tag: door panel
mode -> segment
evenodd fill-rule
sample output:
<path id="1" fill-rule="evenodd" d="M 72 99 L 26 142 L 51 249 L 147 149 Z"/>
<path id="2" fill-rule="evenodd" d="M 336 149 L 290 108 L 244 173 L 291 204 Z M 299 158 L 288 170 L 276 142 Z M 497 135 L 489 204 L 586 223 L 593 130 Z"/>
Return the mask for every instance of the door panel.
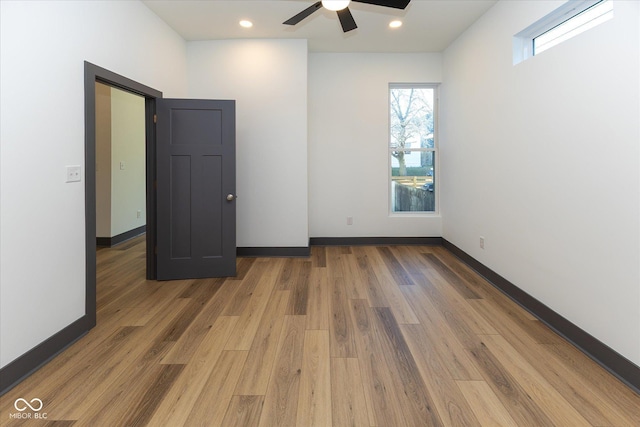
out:
<path id="1" fill-rule="evenodd" d="M 183 259 L 190 258 L 191 252 L 191 157 L 183 155 L 175 155 L 170 157 L 171 166 L 170 169 L 170 189 L 169 200 L 170 206 L 169 219 L 171 227 L 169 239 L 171 259 Z"/>
<path id="2" fill-rule="evenodd" d="M 223 194 L 220 186 L 215 184 L 222 180 L 222 156 L 203 156 L 202 160 L 203 164 L 202 183 L 204 187 L 203 191 L 206 196 L 201 200 L 202 204 L 203 214 L 212 220 L 203 224 L 201 244 L 201 251 L 204 257 L 213 257 L 222 256 L 223 252 L 222 241 L 223 243 L 223 220 L 221 206 L 217 201 L 223 200 Z"/>
<path id="3" fill-rule="evenodd" d="M 236 267 L 235 198 L 227 201 L 227 194 L 235 195 L 235 101 L 157 99 L 157 228 L 157 275 L 159 280 L 234 276 Z"/>

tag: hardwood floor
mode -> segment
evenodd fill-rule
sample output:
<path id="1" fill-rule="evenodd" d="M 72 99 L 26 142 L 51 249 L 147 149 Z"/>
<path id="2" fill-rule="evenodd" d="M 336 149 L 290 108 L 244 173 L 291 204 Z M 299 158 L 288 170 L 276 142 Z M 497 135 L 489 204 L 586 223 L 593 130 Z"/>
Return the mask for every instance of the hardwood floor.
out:
<path id="1" fill-rule="evenodd" d="M 313 247 L 310 259 L 239 258 L 237 278 L 161 282 L 145 281 L 144 240 L 138 238 L 117 247 L 98 250 L 98 324 L 92 331 L 0 399 L 0 425 L 95 426 L 441 426 L 640 426 L 640 397 L 503 295 L 442 247 L 418 246 L 344 247 Z M 10 419 L 17 398 L 41 399 L 46 420 Z"/>

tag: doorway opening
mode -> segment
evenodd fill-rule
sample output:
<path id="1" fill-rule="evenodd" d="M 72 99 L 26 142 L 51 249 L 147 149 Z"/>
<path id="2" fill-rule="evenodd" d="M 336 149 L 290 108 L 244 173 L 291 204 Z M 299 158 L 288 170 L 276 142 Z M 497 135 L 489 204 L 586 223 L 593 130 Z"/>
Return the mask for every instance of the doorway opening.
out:
<path id="1" fill-rule="evenodd" d="M 96 196 L 96 131 L 97 127 L 96 118 L 96 83 L 100 83 L 144 98 L 145 166 L 145 178 L 146 242 L 146 278 L 153 281 L 156 277 L 156 260 L 155 256 L 156 234 L 156 197 L 154 185 L 155 179 L 155 135 L 154 120 L 156 99 L 162 98 L 162 92 L 85 61 L 85 77 L 84 81 L 85 89 L 85 228 L 86 278 L 85 310 L 91 327 L 96 325 L 96 239 L 97 233 Z"/>
<path id="2" fill-rule="evenodd" d="M 113 247 L 130 239 L 144 234 L 146 229 L 145 119 L 145 101 L 143 97 L 96 81 L 96 242 L 99 250 L 105 247 Z"/>

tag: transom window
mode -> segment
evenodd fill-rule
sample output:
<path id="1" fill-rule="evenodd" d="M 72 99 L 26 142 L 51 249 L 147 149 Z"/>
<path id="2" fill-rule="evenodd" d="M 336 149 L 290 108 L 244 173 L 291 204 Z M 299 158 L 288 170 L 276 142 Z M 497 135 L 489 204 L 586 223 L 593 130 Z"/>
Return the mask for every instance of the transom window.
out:
<path id="1" fill-rule="evenodd" d="M 436 212 L 437 140 L 437 110 L 436 106 L 437 94 L 437 84 L 390 84 L 389 103 L 390 120 L 389 143 L 390 209 L 392 213 L 409 212 Z"/>
<path id="2" fill-rule="evenodd" d="M 534 56 L 577 35 L 613 18 L 613 0 L 570 0 L 514 36 L 513 41 L 513 61 L 514 65 Z"/>
<path id="3" fill-rule="evenodd" d="M 536 55 L 603 22 L 609 19 L 613 16 L 613 2 L 609 0 L 601 0 L 601 1 L 587 8 L 571 17 L 560 24 L 546 31 L 533 39 L 533 55 Z"/>

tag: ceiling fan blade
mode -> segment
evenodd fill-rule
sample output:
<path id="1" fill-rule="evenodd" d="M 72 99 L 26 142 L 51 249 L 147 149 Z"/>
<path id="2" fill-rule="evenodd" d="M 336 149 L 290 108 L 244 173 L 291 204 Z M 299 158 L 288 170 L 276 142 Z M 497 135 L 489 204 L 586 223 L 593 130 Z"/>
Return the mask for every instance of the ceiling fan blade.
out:
<path id="1" fill-rule="evenodd" d="M 340 22 L 342 26 L 343 32 L 348 32 L 357 28 L 355 21 L 348 7 L 337 11 L 337 14 L 339 18 Z"/>
<path id="2" fill-rule="evenodd" d="M 405 9 L 410 2 L 410 0 L 352 0 L 355 2 L 365 3 L 375 5 L 393 8 L 400 9 Z"/>
<path id="3" fill-rule="evenodd" d="M 290 25 L 295 25 L 316 11 L 322 7 L 321 1 L 319 1 L 314 4 L 296 15 L 284 22 L 283 24 Z"/>

